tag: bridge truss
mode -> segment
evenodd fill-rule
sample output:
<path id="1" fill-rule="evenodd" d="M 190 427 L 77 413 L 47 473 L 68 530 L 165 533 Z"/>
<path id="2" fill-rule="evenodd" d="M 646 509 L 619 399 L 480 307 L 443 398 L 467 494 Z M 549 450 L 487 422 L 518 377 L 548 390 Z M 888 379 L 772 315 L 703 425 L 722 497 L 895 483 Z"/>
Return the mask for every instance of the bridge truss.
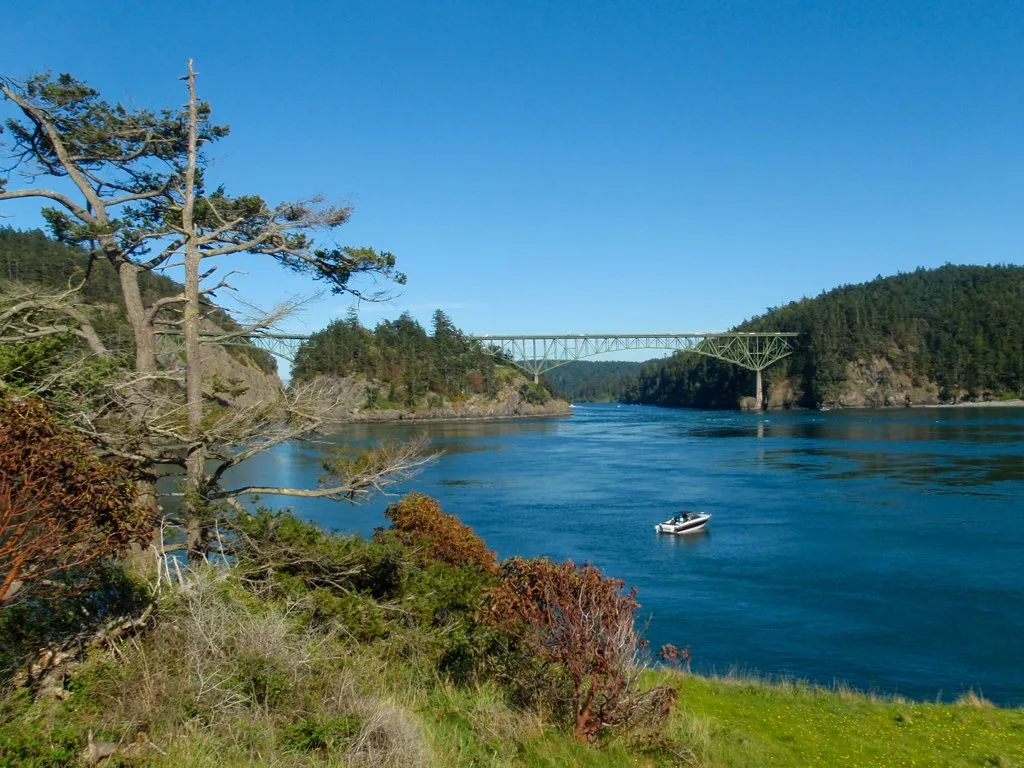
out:
<path id="1" fill-rule="evenodd" d="M 793 347 L 790 340 L 799 334 L 792 332 L 693 332 L 681 333 L 629 334 L 512 335 L 494 336 L 469 336 L 469 340 L 479 342 L 484 349 L 507 358 L 538 381 L 541 374 L 572 361 L 610 352 L 641 349 L 660 349 L 692 352 L 735 364 L 756 373 L 756 399 L 758 408 L 762 407 L 762 370 L 792 353 Z"/>

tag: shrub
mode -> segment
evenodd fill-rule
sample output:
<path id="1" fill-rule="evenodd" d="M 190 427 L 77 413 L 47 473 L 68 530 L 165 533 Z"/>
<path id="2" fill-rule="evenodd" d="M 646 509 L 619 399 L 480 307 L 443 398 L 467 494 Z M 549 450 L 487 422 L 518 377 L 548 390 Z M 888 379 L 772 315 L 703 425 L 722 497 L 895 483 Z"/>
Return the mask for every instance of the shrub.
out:
<path id="1" fill-rule="evenodd" d="M 518 392 L 521 398 L 530 404 L 537 405 L 543 405 L 550 401 L 551 397 L 547 390 L 541 385 L 530 382 L 525 382 L 520 385 Z"/>
<path id="2" fill-rule="evenodd" d="M 456 516 L 444 513 L 437 501 L 430 497 L 415 492 L 409 494 L 399 502 L 388 507 L 384 516 L 391 521 L 396 535 L 406 546 L 419 549 L 421 558 L 425 562 L 438 562 L 456 566 L 472 566 L 488 573 L 497 573 L 497 563 L 494 555 L 472 529 L 462 523 Z"/>
<path id="3" fill-rule="evenodd" d="M 352 744 L 360 733 L 361 725 L 358 718 L 351 714 L 331 715 L 309 715 L 286 727 L 284 733 L 284 742 L 287 750 L 301 752 L 343 750 Z"/>
<path id="4" fill-rule="evenodd" d="M 366 541 L 356 536 L 332 535 L 311 522 L 301 520 L 287 511 L 274 512 L 261 509 L 256 515 L 239 517 L 233 525 L 240 571 L 248 574 L 250 579 L 272 580 L 276 588 L 288 590 L 289 582 L 294 582 L 293 597 L 310 590 L 323 589 L 341 593 L 352 591 L 366 592 L 378 599 L 392 598 L 402 592 L 406 576 L 406 553 L 400 543 L 381 538 L 373 541 Z"/>
<path id="5" fill-rule="evenodd" d="M 426 768 L 429 764 L 429 755 L 422 730 L 414 716 L 406 710 L 384 701 L 380 701 L 371 706 L 366 706 L 361 718 L 362 724 L 358 737 L 346 752 L 347 764 L 369 768 L 392 766 L 406 768 Z"/>
<path id="6" fill-rule="evenodd" d="M 0 726 L 0 768 L 60 768 L 77 764 L 77 759 L 81 750 L 79 735 L 72 728 L 65 726 L 55 728 L 39 723 L 11 723 Z"/>
<path id="7" fill-rule="evenodd" d="M 623 594 L 623 581 L 604 578 L 597 568 L 587 564 L 579 566 L 569 561 L 558 565 L 546 559 L 526 560 L 515 557 L 502 564 L 502 583 L 488 592 L 482 613 L 483 621 L 517 641 L 565 677 L 567 702 L 574 735 L 581 740 L 590 739 L 609 726 L 629 724 L 640 710 L 664 719 L 669 708 L 649 706 L 654 698 L 666 698 L 665 692 L 641 695 L 635 686 L 640 667 L 636 657 L 642 645 L 634 627 L 634 613 L 638 606 L 633 589 Z M 529 677 L 511 682 L 520 685 L 535 685 L 536 672 L 527 664 L 519 666 Z"/>
<path id="8" fill-rule="evenodd" d="M 133 542 L 144 541 L 153 530 L 153 521 L 147 514 L 134 508 L 130 467 L 122 462 L 100 462 L 90 451 L 89 446 L 79 436 L 58 424 L 41 402 L 9 396 L 0 398 L 0 606 L 53 574 L 67 574 L 84 565 L 117 554 Z"/>

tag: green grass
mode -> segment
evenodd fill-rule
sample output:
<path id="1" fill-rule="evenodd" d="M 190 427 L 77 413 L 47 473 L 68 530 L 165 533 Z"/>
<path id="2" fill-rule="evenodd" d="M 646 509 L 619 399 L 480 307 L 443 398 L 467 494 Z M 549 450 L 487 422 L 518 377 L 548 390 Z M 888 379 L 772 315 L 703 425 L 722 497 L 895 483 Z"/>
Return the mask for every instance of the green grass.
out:
<path id="1" fill-rule="evenodd" d="M 677 682 L 682 710 L 706 721 L 710 727 L 709 766 L 997 766 L 1001 768 L 1024 766 L 1024 710 L 987 707 L 978 699 L 957 704 L 935 704 L 874 697 L 842 690 L 830 690 L 801 684 L 769 683 L 753 680 L 684 676 Z"/>
<path id="2" fill-rule="evenodd" d="M 831 690 L 798 683 L 772 683 L 748 679 L 704 677 L 652 671 L 646 683 L 674 685 L 680 693 L 680 703 L 661 733 L 618 737 L 601 747 L 582 745 L 542 724 L 536 717 L 510 710 L 494 689 L 463 690 L 441 685 L 418 703 L 437 765 L 468 766 L 651 766 L 692 765 L 710 768 L 769 766 L 803 768 L 814 766 L 976 766 L 1002 768 L 1024 768 L 1024 710 L 993 708 L 983 703 L 934 704 L 871 696 L 846 690 Z"/>

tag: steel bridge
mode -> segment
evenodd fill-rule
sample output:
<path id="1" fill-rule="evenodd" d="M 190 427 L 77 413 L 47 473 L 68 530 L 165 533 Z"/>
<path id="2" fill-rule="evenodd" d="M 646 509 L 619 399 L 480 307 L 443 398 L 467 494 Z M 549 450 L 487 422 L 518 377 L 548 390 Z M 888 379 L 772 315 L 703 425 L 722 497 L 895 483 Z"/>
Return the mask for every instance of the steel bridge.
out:
<path id="1" fill-rule="evenodd" d="M 758 410 L 763 406 L 762 371 L 793 352 L 791 339 L 799 334 L 791 332 L 684 332 L 674 333 L 534 335 L 500 335 L 468 336 L 468 340 L 480 343 L 482 348 L 505 357 L 533 376 L 535 383 L 541 374 L 569 362 L 609 352 L 643 349 L 657 349 L 692 352 L 728 362 L 756 373 L 755 397 Z"/>
<path id="2" fill-rule="evenodd" d="M 533 376 L 534 383 L 538 381 L 541 374 L 572 361 L 616 351 L 653 349 L 690 352 L 725 361 L 756 373 L 755 394 L 756 406 L 759 410 L 763 405 L 762 371 L 793 352 L 792 339 L 799 334 L 791 332 L 683 332 L 675 333 L 529 335 L 496 335 L 466 336 L 467 340 L 479 343 L 482 350 L 506 359 Z M 253 345 L 287 361 L 293 362 L 301 344 L 308 339 L 308 335 L 274 333 L 255 333 L 223 340 L 224 334 L 213 332 L 201 332 L 208 342 L 229 345 Z M 180 331 L 162 331 L 165 337 L 180 338 Z"/>

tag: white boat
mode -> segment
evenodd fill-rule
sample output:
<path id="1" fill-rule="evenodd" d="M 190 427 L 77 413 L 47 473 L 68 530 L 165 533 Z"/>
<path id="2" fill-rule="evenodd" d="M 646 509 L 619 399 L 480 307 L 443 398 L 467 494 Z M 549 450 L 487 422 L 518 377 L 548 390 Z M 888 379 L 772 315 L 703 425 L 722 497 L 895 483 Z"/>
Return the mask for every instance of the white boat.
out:
<path id="1" fill-rule="evenodd" d="M 656 532 L 680 535 L 694 533 L 703 530 L 707 523 L 711 518 L 711 513 L 695 512 L 679 512 L 670 519 L 655 526 Z"/>

